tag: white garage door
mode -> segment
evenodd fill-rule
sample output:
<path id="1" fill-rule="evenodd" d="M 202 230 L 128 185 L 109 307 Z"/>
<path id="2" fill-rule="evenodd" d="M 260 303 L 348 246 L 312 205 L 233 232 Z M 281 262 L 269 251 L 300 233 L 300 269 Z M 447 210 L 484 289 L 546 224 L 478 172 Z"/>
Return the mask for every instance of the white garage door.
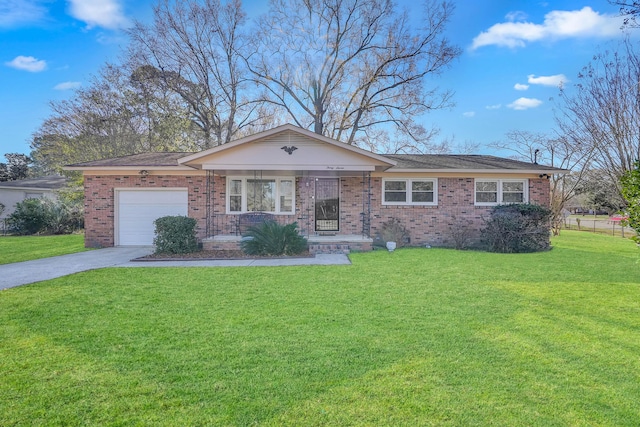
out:
<path id="1" fill-rule="evenodd" d="M 187 215 L 188 194 L 186 189 L 161 190 L 117 190 L 117 217 L 116 230 L 117 236 L 116 245 L 123 246 L 141 246 L 152 245 L 155 234 L 154 220 L 164 216 Z"/>

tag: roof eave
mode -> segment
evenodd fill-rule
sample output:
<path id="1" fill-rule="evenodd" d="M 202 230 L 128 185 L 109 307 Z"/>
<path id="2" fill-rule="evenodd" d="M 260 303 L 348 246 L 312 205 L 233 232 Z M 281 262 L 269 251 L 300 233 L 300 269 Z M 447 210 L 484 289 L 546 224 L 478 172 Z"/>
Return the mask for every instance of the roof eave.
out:
<path id="1" fill-rule="evenodd" d="M 64 188 L 64 186 L 56 187 L 38 187 L 32 186 L 28 187 L 22 186 L 6 186 L 0 185 L 0 189 L 7 190 L 11 190 L 30 191 L 34 190 L 41 191 L 54 191 L 59 189 Z"/>
<path id="2" fill-rule="evenodd" d="M 87 171 L 94 170 L 117 171 L 132 171 L 150 169 L 157 171 L 191 171 L 196 170 L 196 168 L 181 165 L 179 166 L 168 166 L 146 165 L 138 165 L 116 166 L 79 166 L 69 165 L 62 168 L 63 170 L 74 171 Z"/>
<path id="3" fill-rule="evenodd" d="M 499 174 L 512 174 L 516 173 L 521 174 L 565 174 L 570 171 L 563 169 L 445 169 L 408 168 L 403 168 L 401 169 L 392 167 L 386 170 L 387 173 L 479 173 L 488 174 L 492 173 Z"/>

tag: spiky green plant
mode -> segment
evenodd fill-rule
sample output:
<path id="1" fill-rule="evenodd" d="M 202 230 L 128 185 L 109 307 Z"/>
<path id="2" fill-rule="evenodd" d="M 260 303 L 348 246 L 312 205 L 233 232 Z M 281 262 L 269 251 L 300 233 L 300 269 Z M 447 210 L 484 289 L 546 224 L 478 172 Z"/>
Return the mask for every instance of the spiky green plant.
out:
<path id="1" fill-rule="evenodd" d="M 247 232 L 241 243 L 241 247 L 244 252 L 250 255 L 267 256 L 290 255 L 295 255 L 304 252 L 307 248 L 307 243 L 305 238 L 298 233 L 296 222 L 290 224 L 282 225 L 275 221 L 271 220 L 262 223 L 262 224 L 250 227 Z"/>

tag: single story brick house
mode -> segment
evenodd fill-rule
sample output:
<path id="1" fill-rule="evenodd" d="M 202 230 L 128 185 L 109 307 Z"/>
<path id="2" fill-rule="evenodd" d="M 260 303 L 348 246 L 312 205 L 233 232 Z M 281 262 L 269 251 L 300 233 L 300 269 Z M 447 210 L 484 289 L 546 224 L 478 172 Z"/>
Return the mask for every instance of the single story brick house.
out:
<path id="1" fill-rule="evenodd" d="M 147 153 L 70 165 L 66 169 L 83 171 L 85 198 L 85 245 L 91 247 L 152 245 L 154 235 L 153 220 L 164 215 L 187 215 L 197 220 L 197 233 L 205 249 L 237 248 L 240 240 L 239 219 L 250 212 L 269 212 L 279 223 L 297 222 L 300 231 L 308 240 L 312 252 L 363 250 L 371 249 L 374 237 L 385 221 L 396 218 L 408 231 L 411 245 L 452 246 L 452 230 L 464 226 L 478 233 L 492 206 L 501 203 L 530 202 L 546 206 L 550 204 L 549 176 L 562 170 L 546 166 L 484 155 L 382 155 L 340 142 L 288 124 L 197 153 Z"/>

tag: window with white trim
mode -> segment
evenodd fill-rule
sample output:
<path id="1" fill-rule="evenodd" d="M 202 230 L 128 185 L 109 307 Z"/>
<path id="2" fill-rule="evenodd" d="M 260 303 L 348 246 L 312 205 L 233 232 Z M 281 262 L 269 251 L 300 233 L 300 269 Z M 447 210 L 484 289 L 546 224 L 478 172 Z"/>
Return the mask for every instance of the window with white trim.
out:
<path id="1" fill-rule="evenodd" d="M 383 179 L 383 204 L 392 205 L 437 205 L 437 179 Z"/>
<path id="2" fill-rule="evenodd" d="M 528 201 L 527 186 L 527 180 L 499 179 L 475 179 L 475 204 L 481 206 L 487 206 L 500 204 L 519 203 L 524 203 Z"/>
<path id="3" fill-rule="evenodd" d="M 264 212 L 286 214 L 294 214 L 295 200 L 294 178 L 267 178 L 259 179 L 243 177 L 227 177 L 227 213 L 256 212 Z"/>

